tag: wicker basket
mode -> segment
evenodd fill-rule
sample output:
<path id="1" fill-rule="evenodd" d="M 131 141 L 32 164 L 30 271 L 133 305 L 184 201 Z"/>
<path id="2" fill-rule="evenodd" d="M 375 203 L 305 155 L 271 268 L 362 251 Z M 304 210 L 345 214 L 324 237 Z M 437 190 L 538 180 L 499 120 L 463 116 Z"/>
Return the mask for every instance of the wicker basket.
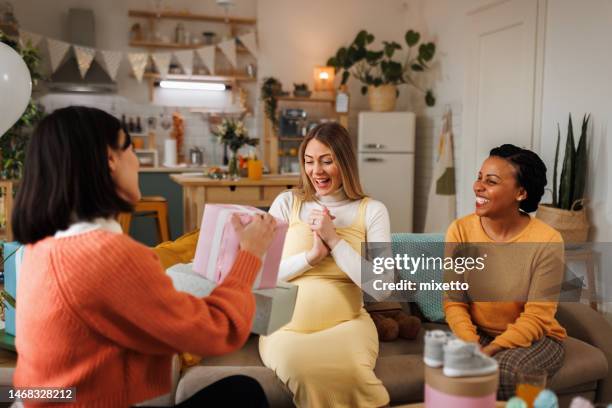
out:
<path id="1" fill-rule="evenodd" d="M 387 85 L 381 85 L 377 87 L 370 85 L 368 88 L 368 98 L 371 111 L 381 112 L 392 111 L 395 109 L 397 97 L 397 87 L 394 85 L 385 84 Z"/>
<path id="2" fill-rule="evenodd" d="M 536 217 L 557 230 L 562 236 L 565 243 L 579 243 L 586 242 L 588 237 L 588 233 L 590 226 L 588 221 L 584 204 L 585 199 L 581 199 L 574 202 L 571 210 L 565 210 L 553 207 L 548 204 L 540 204 L 536 213 Z M 582 204 L 581 210 L 574 210 L 578 204 Z"/>

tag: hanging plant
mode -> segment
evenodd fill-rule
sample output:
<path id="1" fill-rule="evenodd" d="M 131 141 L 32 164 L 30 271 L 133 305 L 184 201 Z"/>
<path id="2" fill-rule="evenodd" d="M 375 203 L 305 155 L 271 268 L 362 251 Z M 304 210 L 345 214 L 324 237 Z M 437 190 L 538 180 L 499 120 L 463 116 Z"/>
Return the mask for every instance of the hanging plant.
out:
<path id="1" fill-rule="evenodd" d="M 275 131 L 278 127 L 278 119 L 276 115 L 276 111 L 278 104 L 278 97 L 282 92 L 282 85 L 279 80 L 273 77 L 268 77 L 264 79 L 261 89 L 261 99 L 265 104 L 265 108 L 264 108 L 266 116 L 271 122 Z"/>

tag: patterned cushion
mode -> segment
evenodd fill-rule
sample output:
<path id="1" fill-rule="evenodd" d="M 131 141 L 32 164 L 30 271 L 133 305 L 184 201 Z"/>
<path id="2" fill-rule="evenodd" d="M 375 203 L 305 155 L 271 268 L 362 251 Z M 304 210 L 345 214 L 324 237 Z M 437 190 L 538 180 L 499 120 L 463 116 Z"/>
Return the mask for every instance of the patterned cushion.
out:
<path id="1" fill-rule="evenodd" d="M 398 233 L 392 234 L 392 248 L 394 255 L 399 254 L 403 256 L 405 254 L 410 257 L 444 257 L 444 234 Z M 413 299 L 407 299 L 415 302 L 424 316 L 430 321 L 435 322 L 442 322 L 445 320 L 442 302 L 444 294 L 440 291 L 416 291 Z M 443 269 L 422 269 L 413 274 L 405 270 L 398 271 L 401 279 L 406 279 L 415 282 L 439 282 L 443 282 Z"/>

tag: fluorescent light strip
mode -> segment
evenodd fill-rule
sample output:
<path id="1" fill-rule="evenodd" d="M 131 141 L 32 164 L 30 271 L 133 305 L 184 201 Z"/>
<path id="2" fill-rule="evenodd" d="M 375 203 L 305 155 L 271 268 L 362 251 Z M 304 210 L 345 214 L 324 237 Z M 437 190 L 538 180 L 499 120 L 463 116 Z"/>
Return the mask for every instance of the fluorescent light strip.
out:
<path id="1" fill-rule="evenodd" d="M 168 89 L 196 90 L 213 91 L 226 91 L 226 85 L 221 83 L 201 82 L 175 81 L 163 80 L 159 84 L 161 88 Z"/>

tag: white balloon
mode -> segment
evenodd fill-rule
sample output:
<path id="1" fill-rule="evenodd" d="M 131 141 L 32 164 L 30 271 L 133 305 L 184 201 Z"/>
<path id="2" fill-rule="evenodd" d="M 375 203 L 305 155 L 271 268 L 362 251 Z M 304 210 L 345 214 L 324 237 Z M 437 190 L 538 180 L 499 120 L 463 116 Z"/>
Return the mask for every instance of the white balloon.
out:
<path id="1" fill-rule="evenodd" d="M 13 49 L 4 43 L 0 43 L 0 137 L 17 122 L 27 107 L 30 100 L 32 85 L 29 69 L 20 55 Z"/>

